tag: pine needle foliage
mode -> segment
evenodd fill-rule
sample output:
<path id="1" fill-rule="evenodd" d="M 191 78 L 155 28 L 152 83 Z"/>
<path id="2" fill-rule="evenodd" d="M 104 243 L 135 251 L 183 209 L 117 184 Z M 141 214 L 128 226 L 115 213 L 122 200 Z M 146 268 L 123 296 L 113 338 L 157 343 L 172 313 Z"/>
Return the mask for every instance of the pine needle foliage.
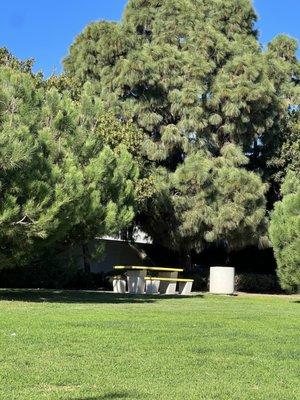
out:
<path id="1" fill-rule="evenodd" d="M 180 227 L 179 231 L 186 242 L 187 247 L 202 249 L 205 241 L 210 242 L 218 242 L 225 239 L 227 248 L 232 249 L 240 248 L 250 243 L 257 243 L 260 237 L 265 231 L 267 221 L 265 215 L 265 194 L 267 186 L 263 184 L 258 175 L 248 171 L 244 167 L 248 161 L 241 150 L 228 143 L 221 150 L 221 156 L 216 158 L 210 156 L 201 151 L 189 156 L 172 177 L 172 197 Z"/>
<path id="2" fill-rule="evenodd" d="M 83 93 L 79 101 L 73 101 L 67 91 L 60 93 L 54 86 L 48 87 L 42 79 L 27 71 L 6 64 L 0 67 L 0 145 L 0 255 L 1 267 L 27 264 L 40 258 L 46 252 L 60 251 L 73 243 L 86 243 L 97 235 L 113 234 L 129 225 L 134 217 L 135 195 L 135 183 L 138 177 L 138 166 L 129 151 L 132 146 L 129 124 L 125 125 L 109 116 L 105 117 L 99 108 L 96 100 Z M 129 144 L 115 142 L 105 136 L 118 131 L 126 132 Z M 136 132 L 136 128 L 130 130 Z"/>
<path id="3" fill-rule="evenodd" d="M 102 21 L 91 24 L 76 38 L 64 62 L 66 76 L 75 80 L 79 88 L 90 82 L 105 111 L 111 112 L 119 118 L 136 124 L 146 134 L 141 153 L 147 163 L 143 170 L 147 195 L 142 198 L 137 221 L 157 242 L 176 247 L 200 248 L 204 241 L 225 240 L 230 247 L 239 247 L 255 241 L 265 225 L 266 196 L 270 208 L 277 193 L 277 176 L 280 172 L 281 149 L 288 138 L 282 134 L 291 130 L 291 109 L 299 104 L 299 63 L 296 56 L 297 42 L 283 34 L 272 41 L 266 50 L 262 50 L 255 27 L 257 17 L 250 0 L 128 0 L 121 23 Z M 250 158 L 248 165 L 243 154 Z"/>
<path id="4" fill-rule="evenodd" d="M 278 275 L 283 288 L 291 290 L 295 290 L 300 284 L 300 188 L 299 169 L 297 173 L 293 171 L 289 171 L 282 186 L 281 192 L 283 197 L 281 201 L 275 204 L 275 208 L 271 216 L 270 231 L 270 237 L 273 245 L 278 267 Z"/>
<path id="5" fill-rule="evenodd" d="M 250 0 L 163 0 L 129 0 L 121 23 L 101 21 L 89 25 L 77 38 L 64 62 L 66 74 L 76 80 L 79 86 L 90 80 L 107 108 L 123 118 L 136 122 L 148 135 L 149 139 L 145 148 L 149 158 L 159 163 L 163 161 L 174 170 L 180 159 L 180 154 L 189 152 L 190 142 L 193 135 L 193 145 L 199 148 L 204 146 L 218 154 L 225 143 L 230 142 L 239 145 L 252 156 L 256 167 L 264 152 L 263 145 L 256 153 L 253 149 L 253 144 L 270 145 L 279 132 L 279 128 L 286 124 L 287 103 L 294 103 L 297 94 L 295 89 L 299 73 L 299 64 L 296 57 L 297 46 L 296 41 L 285 36 L 280 36 L 271 42 L 267 51 L 262 52 L 254 25 L 257 18 Z"/>

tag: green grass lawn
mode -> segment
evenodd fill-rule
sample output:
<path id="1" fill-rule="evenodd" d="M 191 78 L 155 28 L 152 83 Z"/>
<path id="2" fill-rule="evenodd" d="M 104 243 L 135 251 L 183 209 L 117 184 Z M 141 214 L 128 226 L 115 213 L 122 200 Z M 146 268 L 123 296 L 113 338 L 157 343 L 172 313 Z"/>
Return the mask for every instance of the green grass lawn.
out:
<path id="1" fill-rule="evenodd" d="M 129 297 L 102 293 L 34 291 L 4 291 L 0 292 L 0 365 L 1 371 L 0 400 L 29 400 L 60 399 L 85 400 L 118 399 L 242 400 L 247 399 L 286 400 L 299 399 L 300 347 L 300 297 L 256 297 L 252 296 L 228 297 L 199 296 L 187 298 Z"/>

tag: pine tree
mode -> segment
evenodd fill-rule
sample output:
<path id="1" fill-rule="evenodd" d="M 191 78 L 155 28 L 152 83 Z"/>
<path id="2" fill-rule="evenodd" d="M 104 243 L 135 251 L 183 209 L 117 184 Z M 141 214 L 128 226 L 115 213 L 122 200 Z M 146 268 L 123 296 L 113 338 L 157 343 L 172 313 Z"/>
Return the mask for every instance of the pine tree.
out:
<path id="1" fill-rule="evenodd" d="M 1 48 L 0 46 L 0 64 L 1 66 L 5 66 L 13 69 L 17 71 L 26 72 L 32 74 L 32 76 L 34 76 L 32 73 L 32 68 L 34 63 L 34 59 L 20 60 L 13 55 L 7 48 Z"/>
<path id="2" fill-rule="evenodd" d="M 42 78 L 31 73 L 6 65 L 0 67 L 0 158 L 1 162 L 0 175 L 1 191 L 0 214 L 0 253 L 1 267 L 27 264 L 33 260 L 41 259 L 45 253 L 60 251 L 73 243 L 85 245 L 97 235 L 112 234 L 129 225 L 134 215 L 135 197 L 135 185 L 138 175 L 138 168 L 125 144 L 120 143 L 110 147 L 106 134 L 107 127 L 112 124 L 111 129 L 125 131 L 130 141 L 129 126 L 111 118 L 106 120 L 98 106 L 97 101 L 84 95 L 76 102 L 71 99 L 68 92 L 61 93 L 54 87 L 48 88 Z"/>
<path id="3" fill-rule="evenodd" d="M 148 211 L 152 217 L 149 227 L 151 233 L 154 237 L 159 230 L 163 243 L 183 252 L 188 252 L 195 249 L 200 252 L 207 242 L 222 243 L 228 250 L 241 248 L 246 245 L 258 243 L 260 238 L 265 233 L 267 224 L 265 195 L 267 188 L 258 175 L 246 170 L 248 160 L 239 148 L 231 144 L 227 144 L 222 148 L 220 157 L 214 157 L 206 151 L 201 150 L 188 156 L 180 167 L 166 179 L 161 169 L 160 190 L 156 191 L 161 195 L 155 197 L 159 205 L 150 203 Z M 154 214 L 156 209 L 165 211 L 165 220 L 158 222 L 159 215 Z M 173 218 L 169 219 L 170 210 L 172 210 Z"/>
<path id="4" fill-rule="evenodd" d="M 220 160 L 224 148 L 229 144 L 239 147 L 251 159 L 247 169 L 259 174 L 267 181 L 277 172 L 271 165 L 274 155 L 282 147 L 281 133 L 287 129 L 290 119 L 289 106 L 297 101 L 297 89 L 299 73 L 299 64 L 295 56 L 296 52 L 295 41 L 284 36 L 276 38 L 266 51 L 262 51 L 255 28 L 256 16 L 250 0 L 135 0 L 129 0 L 121 23 L 98 22 L 91 24 L 76 39 L 64 64 L 66 75 L 73 78 L 81 88 L 87 81 L 91 82 L 104 110 L 112 112 L 119 118 L 135 123 L 146 135 L 143 150 L 148 162 L 144 172 L 154 188 L 142 205 L 137 222 L 159 242 L 163 241 L 172 245 L 181 241 L 180 248 L 187 242 L 182 236 L 181 222 L 177 220 L 176 205 L 170 191 L 170 184 L 174 172 L 181 169 L 185 160 L 200 160 L 199 153 L 206 159 L 214 158 Z M 249 185 L 249 198 L 252 194 L 254 175 L 245 175 L 244 167 L 237 164 L 241 180 L 245 178 Z M 243 237 L 239 236 L 241 243 L 252 242 L 257 235 L 249 230 Z M 264 191 L 262 184 L 257 177 L 258 200 Z M 207 236 L 204 230 L 199 230 L 198 243 Z M 265 206 L 259 199 L 257 204 L 259 216 Z M 253 226 L 259 226 L 263 218 L 259 217 Z M 237 226 L 237 233 L 242 225 L 242 219 Z M 246 211 L 243 217 L 250 222 Z M 247 197 L 246 188 L 242 196 Z M 221 235 L 211 235 L 217 239 Z M 195 190 L 191 187 L 183 190 Z"/>
<path id="5" fill-rule="evenodd" d="M 288 122 L 284 130 L 282 131 L 278 141 L 276 150 L 270 160 L 269 159 L 268 168 L 269 172 L 278 189 L 281 185 L 288 171 L 292 170 L 298 173 L 300 172 L 300 160 L 299 156 L 300 152 L 300 108 L 296 105 L 290 109 L 289 114 Z M 280 200 L 280 194 L 278 194 L 276 200 Z"/>
<path id="6" fill-rule="evenodd" d="M 280 106 L 281 103 L 281 118 L 278 120 L 274 120 L 272 135 L 268 141 L 257 143 L 256 149 L 251 156 L 251 162 L 253 166 L 258 166 L 264 179 L 268 180 L 270 188 L 268 199 L 269 201 L 269 208 L 272 209 L 274 201 L 280 200 L 280 186 L 284 179 L 288 169 L 299 169 L 298 157 L 299 145 L 299 137 L 300 115 L 299 109 L 300 99 L 300 64 L 296 56 L 298 44 L 296 40 L 284 35 L 279 35 L 269 44 L 266 56 L 268 63 L 269 75 L 273 81 L 274 89 L 276 91 L 277 101 Z"/>
<path id="7" fill-rule="evenodd" d="M 275 129 L 284 118 L 283 108 L 285 99 L 277 99 L 285 82 L 291 89 L 293 71 L 290 64 L 295 56 L 295 45 L 282 38 L 272 43 L 267 54 L 261 52 L 254 26 L 256 17 L 249 0 L 227 0 L 201 1 L 181 0 L 149 1 L 131 0 L 128 4 L 121 24 L 102 22 L 92 24 L 76 39 L 65 62 L 66 73 L 77 78 L 78 83 L 82 85 L 87 81 L 93 81 L 106 107 L 125 118 L 132 119 L 149 134 L 150 139 L 146 146 L 149 159 L 164 161 L 173 169 L 180 162 L 182 153 L 188 152 L 191 136 L 199 147 L 204 144 L 218 153 L 225 143 L 229 141 L 240 145 L 250 152 L 256 139 L 261 143 L 274 139 Z M 283 47 L 289 47 L 289 56 L 278 61 L 278 50 Z"/>
<path id="8" fill-rule="evenodd" d="M 171 190 L 177 218 L 179 222 L 179 232 L 186 242 L 187 247 L 202 249 L 205 241 L 212 242 L 225 241 L 228 249 L 234 249 L 241 248 L 245 245 L 258 242 L 260 236 L 264 234 L 267 221 L 265 215 L 265 194 L 267 187 L 256 174 L 248 171 L 243 167 L 247 165 L 248 161 L 241 151 L 233 145 L 229 144 L 221 148 L 221 157 L 213 157 L 200 151 L 186 158 L 185 162 L 180 166 L 172 177 Z"/>
<path id="9" fill-rule="evenodd" d="M 271 217 L 270 232 L 270 237 L 273 245 L 278 267 L 278 274 L 282 287 L 290 290 L 296 289 L 300 284 L 300 185 L 299 172 L 289 171 L 282 187 L 282 192 L 283 200 L 277 203 Z"/>

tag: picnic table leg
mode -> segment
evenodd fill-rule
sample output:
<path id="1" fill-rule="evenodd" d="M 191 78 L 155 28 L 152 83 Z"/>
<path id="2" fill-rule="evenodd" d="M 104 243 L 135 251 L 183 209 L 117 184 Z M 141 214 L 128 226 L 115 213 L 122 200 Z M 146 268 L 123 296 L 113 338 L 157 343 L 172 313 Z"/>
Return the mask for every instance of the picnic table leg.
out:
<path id="1" fill-rule="evenodd" d="M 168 294 L 173 295 L 171 294 L 176 294 L 176 282 L 172 282 L 162 281 L 160 283 L 160 289 L 159 287 L 160 294 Z M 159 275 L 159 277 L 166 278 L 172 278 L 177 279 L 178 277 L 178 272 L 161 272 Z"/>
<path id="2" fill-rule="evenodd" d="M 179 294 L 182 295 L 190 295 L 192 290 L 193 282 L 180 282 L 179 285 Z"/>
<path id="3" fill-rule="evenodd" d="M 158 280 L 148 280 L 150 279 L 146 280 L 146 294 L 158 294 L 159 292 L 160 281 Z"/>
<path id="4" fill-rule="evenodd" d="M 130 294 L 144 294 L 145 292 L 145 278 L 147 274 L 147 271 L 141 270 L 129 270 L 131 271 L 127 271 L 126 275 L 127 275 L 128 290 Z"/>
<path id="5" fill-rule="evenodd" d="M 113 281 L 113 289 L 114 293 L 123 294 L 127 293 L 126 292 L 126 281 L 124 279 L 120 278 L 114 278 Z"/>

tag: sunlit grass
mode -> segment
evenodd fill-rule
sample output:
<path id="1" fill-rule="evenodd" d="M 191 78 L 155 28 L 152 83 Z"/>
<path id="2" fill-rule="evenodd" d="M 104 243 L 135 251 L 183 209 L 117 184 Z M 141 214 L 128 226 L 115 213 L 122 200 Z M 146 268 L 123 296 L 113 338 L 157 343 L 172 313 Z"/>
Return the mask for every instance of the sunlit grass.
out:
<path id="1" fill-rule="evenodd" d="M 236 400 L 251 399 L 290 400 L 299 398 L 300 320 L 300 299 L 296 297 L 225 297 L 201 296 L 188 298 L 124 297 L 100 293 L 12 291 L 0 291 L 0 359 L 1 376 L 0 399 L 19 400 L 69 399 L 76 400 L 125 399 Z"/>

